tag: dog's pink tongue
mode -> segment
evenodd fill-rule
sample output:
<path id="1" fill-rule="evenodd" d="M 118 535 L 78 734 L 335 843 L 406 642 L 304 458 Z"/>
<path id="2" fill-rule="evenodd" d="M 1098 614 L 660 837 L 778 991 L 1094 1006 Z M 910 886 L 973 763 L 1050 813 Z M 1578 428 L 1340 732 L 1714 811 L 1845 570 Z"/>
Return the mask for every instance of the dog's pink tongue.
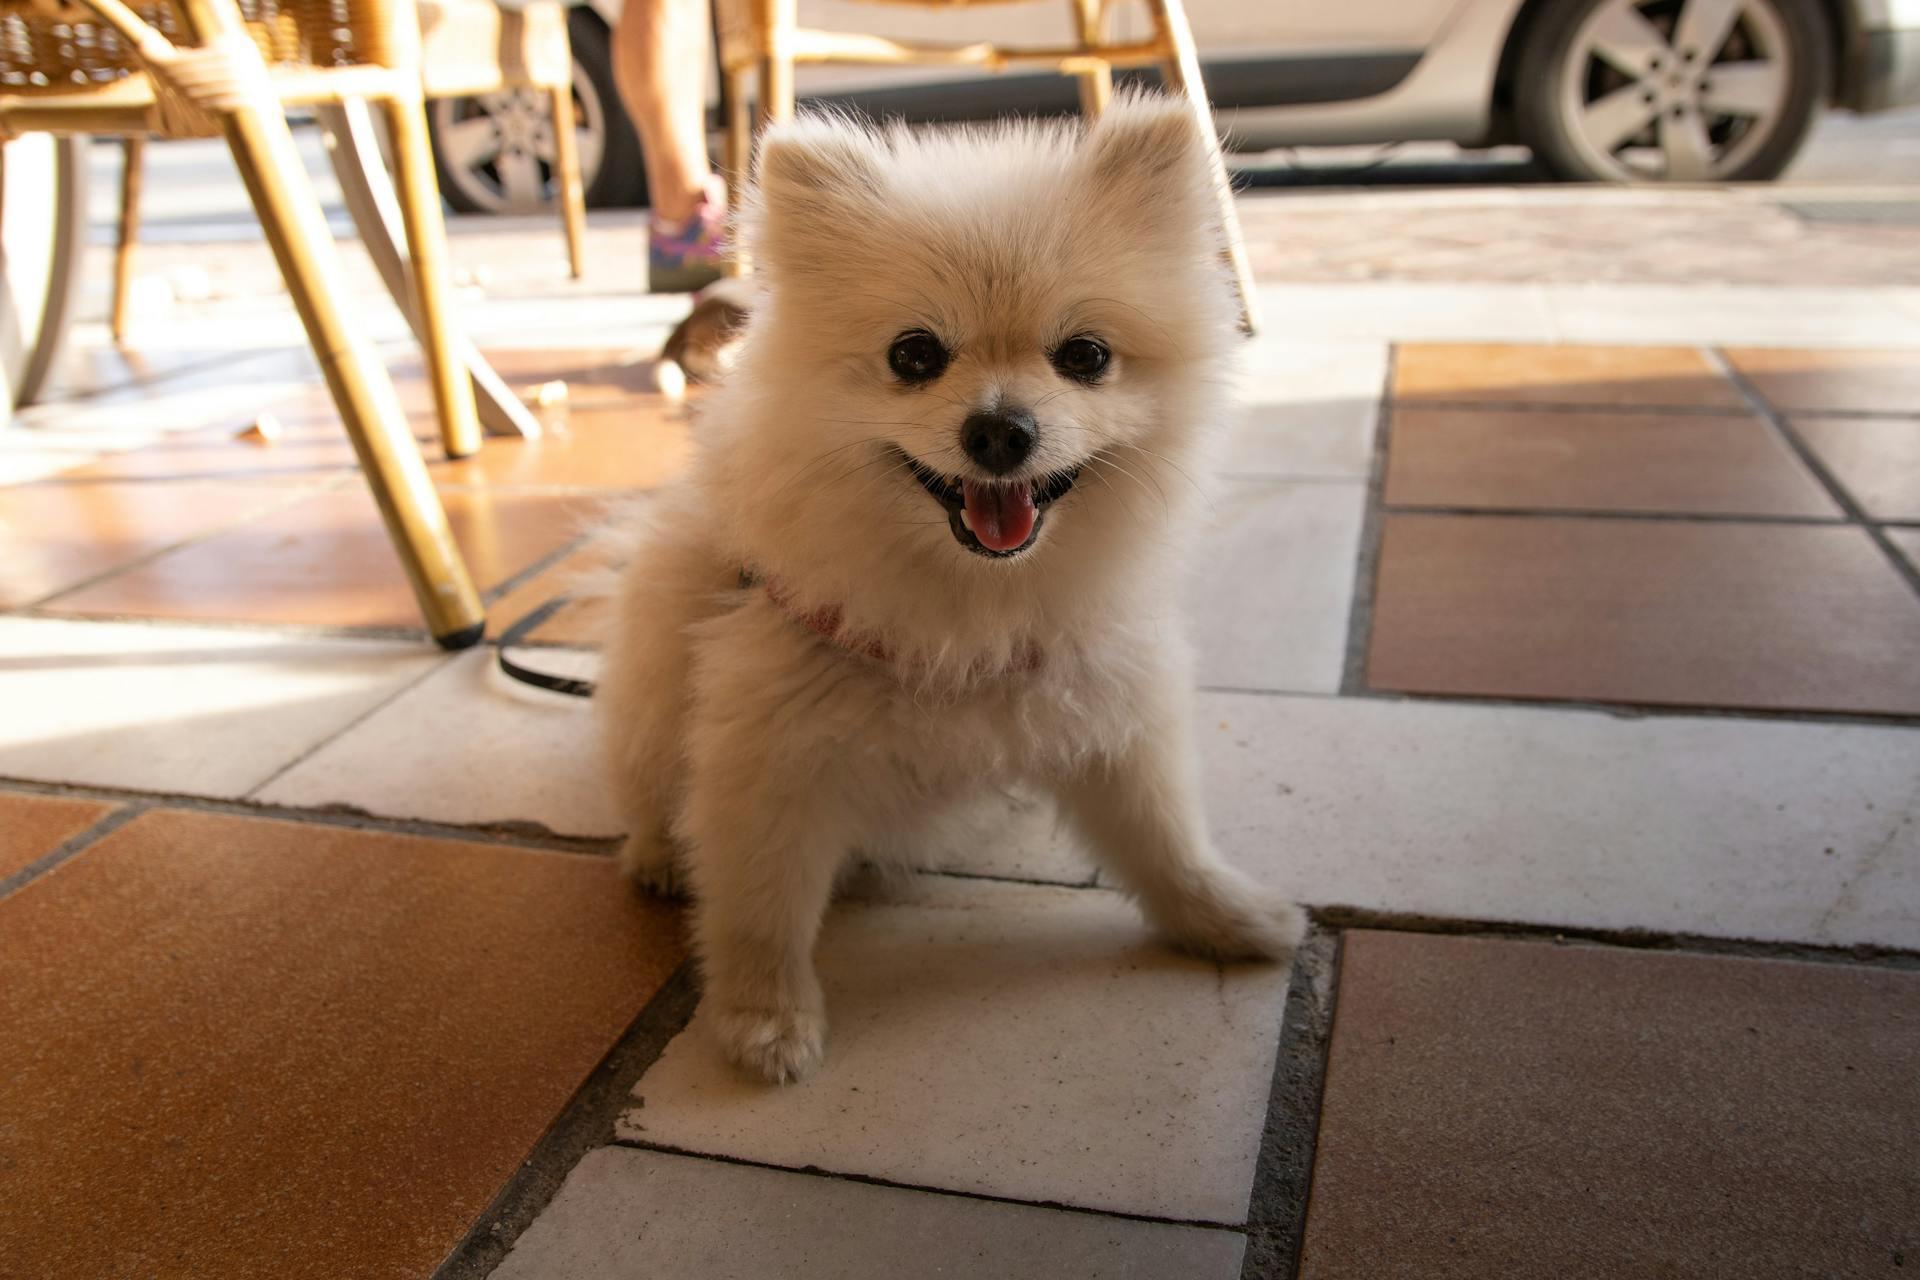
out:
<path id="1" fill-rule="evenodd" d="M 1022 546 L 1031 535 L 1037 516 L 1030 486 L 1022 484 L 1007 485 L 985 484 L 966 479 L 963 483 L 964 503 L 971 531 L 981 544 L 993 551 L 1008 551 Z"/>

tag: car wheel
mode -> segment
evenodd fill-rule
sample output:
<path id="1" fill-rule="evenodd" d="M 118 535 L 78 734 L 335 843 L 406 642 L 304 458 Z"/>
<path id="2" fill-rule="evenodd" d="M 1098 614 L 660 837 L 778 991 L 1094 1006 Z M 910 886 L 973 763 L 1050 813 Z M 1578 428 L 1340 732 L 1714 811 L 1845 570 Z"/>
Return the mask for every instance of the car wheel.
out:
<path id="1" fill-rule="evenodd" d="M 1832 39 L 1816 0 L 1549 0 L 1525 38 L 1516 69 L 1515 101 L 1523 137 L 1552 169 L 1567 178 L 1624 182 L 1705 182 L 1759 180 L 1776 177 L 1795 156 L 1828 92 Z"/>
<path id="2" fill-rule="evenodd" d="M 545 91 L 514 89 L 465 98 L 435 99 L 428 104 L 428 123 L 442 194 L 456 211 L 470 213 L 530 213 L 551 207 L 557 196 L 551 110 Z M 589 10 L 575 8 L 568 13 L 573 62 L 573 91 L 582 175 L 588 204 L 599 208 L 644 203 L 645 185 L 637 136 L 620 106 L 612 74 L 608 30 Z"/>

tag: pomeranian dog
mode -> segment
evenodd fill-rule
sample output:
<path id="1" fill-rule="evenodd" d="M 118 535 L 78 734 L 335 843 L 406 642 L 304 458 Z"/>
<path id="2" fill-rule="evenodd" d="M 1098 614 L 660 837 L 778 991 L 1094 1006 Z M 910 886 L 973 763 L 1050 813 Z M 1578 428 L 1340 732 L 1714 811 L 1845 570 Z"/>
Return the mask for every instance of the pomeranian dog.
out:
<path id="1" fill-rule="evenodd" d="M 759 285 L 733 365 L 702 407 L 699 452 L 686 482 L 652 504 L 622 578 L 598 696 L 609 778 L 630 826 L 622 866 L 647 887 L 688 886 L 709 1019 L 733 1062 L 770 1082 L 801 1080 L 823 1062 L 827 1020 L 811 954 L 839 871 L 855 850 L 898 849 L 932 816 L 987 789 L 1023 782 L 1050 791 L 1090 848 L 1171 944 L 1213 958 L 1282 958 L 1303 934 L 1302 913 L 1227 865 L 1211 849 L 1199 800 L 1190 722 L 1190 654 L 1176 610 L 1181 556 L 1210 467 L 1208 439 L 1224 421 L 1237 321 L 1211 185 L 1210 141 L 1188 107 L 1155 96 L 1120 96 L 1095 125 L 1022 123 L 925 135 L 814 116 L 769 132 L 740 224 Z"/>

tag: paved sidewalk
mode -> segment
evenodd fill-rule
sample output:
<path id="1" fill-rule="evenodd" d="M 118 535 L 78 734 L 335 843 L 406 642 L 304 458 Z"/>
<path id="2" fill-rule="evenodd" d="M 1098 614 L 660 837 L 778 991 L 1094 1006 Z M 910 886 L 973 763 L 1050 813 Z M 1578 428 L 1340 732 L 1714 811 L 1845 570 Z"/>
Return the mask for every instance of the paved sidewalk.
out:
<path id="1" fill-rule="evenodd" d="M 593 1276 L 1241 1276 L 1882 1275 L 1920 1256 L 1920 410 L 1920 284 L 1899 275 L 1920 231 L 1894 229 L 1884 275 L 1690 286 L 1541 279 L 1316 284 L 1272 264 L 1189 609 L 1201 650 L 1196 716 L 1212 829 L 1225 856 L 1312 907 L 1315 932 L 1291 968 L 1202 964 L 1157 947 L 1035 795 L 1005 794 L 925 836 L 934 872 L 836 905 L 818 956 L 836 1021 L 828 1067 L 804 1086 L 767 1090 L 727 1070 L 706 1034 L 676 910 L 621 890 L 610 862 L 618 824 L 596 783 L 586 706 L 503 682 L 487 649 L 446 657 L 429 646 L 281 298 L 237 269 L 213 298 L 160 305 L 119 353 L 87 326 L 60 396 L 0 434 L 0 1013 L 12 1055 L 0 1077 L 0 1275 Z M 516 386 L 567 380 L 548 438 L 433 467 L 498 629 L 564 589 L 599 513 L 666 484 L 697 441 L 700 419 L 650 396 L 645 358 L 683 304 L 633 294 L 629 225 L 601 219 L 588 286 L 566 285 L 557 227 L 460 224 L 454 252 L 469 272 L 468 321 Z M 595 611 L 576 606 L 533 636 L 535 661 L 590 675 Z M 1247 200 L 1259 243 L 1279 247 L 1290 197 Z M 426 437 L 426 385 L 403 343 L 388 345 Z M 1474 259 L 1497 259 L 1504 223 L 1460 221 Z M 263 409 L 288 427 L 272 449 L 232 438 Z"/>

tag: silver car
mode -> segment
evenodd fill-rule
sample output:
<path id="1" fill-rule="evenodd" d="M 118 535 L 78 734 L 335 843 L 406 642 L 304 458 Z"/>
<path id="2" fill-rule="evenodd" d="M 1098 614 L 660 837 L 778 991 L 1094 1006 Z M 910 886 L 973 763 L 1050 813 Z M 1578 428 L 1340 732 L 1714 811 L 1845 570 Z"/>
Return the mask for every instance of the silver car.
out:
<path id="1" fill-rule="evenodd" d="M 1292 145 L 1449 141 L 1469 147 L 1522 143 L 1563 178 L 1624 182 L 1761 180 L 1787 167 L 1823 106 L 1868 112 L 1920 101 L 1920 0 L 1341 0 L 1188 0 L 1209 90 L 1230 145 L 1243 152 Z M 911 121 L 974 120 L 1006 112 L 1067 112 L 1078 105 L 1073 82 L 1054 75 L 962 76 L 950 69 L 802 68 L 800 93 Z M 615 96 L 606 41 L 620 0 L 588 0 L 571 18 L 591 202 L 604 205 L 644 202 L 637 142 Z M 1057 42 L 1068 38 L 1068 3 L 928 9 L 833 0 L 799 0 L 802 24 L 912 38 Z M 545 166 L 503 165 L 483 144 L 460 155 L 439 147 L 444 189 L 456 207 L 473 210 L 528 210 L 547 199 Z M 443 139 L 460 119 L 486 113 L 544 111 L 536 95 L 495 95 L 492 99 L 434 104 L 433 125 Z M 1119 34 L 1140 17 L 1117 6 Z"/>

